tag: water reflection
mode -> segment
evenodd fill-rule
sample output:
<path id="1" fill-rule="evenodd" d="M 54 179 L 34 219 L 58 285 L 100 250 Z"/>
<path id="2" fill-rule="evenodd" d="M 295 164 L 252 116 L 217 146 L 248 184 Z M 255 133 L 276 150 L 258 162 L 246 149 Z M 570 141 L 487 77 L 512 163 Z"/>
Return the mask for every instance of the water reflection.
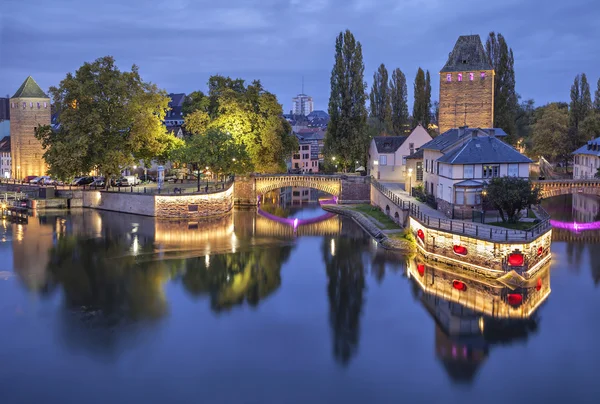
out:
<path id="1" fill-rule="evenodd" d="M 417 287 L 413 290 L 416 296 L 435 320 L 435 337 L 436 355 L 453 381 L 461 383 L 471 383 L 494 345 L 512 343 L 519 340 L 525 340 L 538 329 L 537 309 L 550 295 L 550 277 L 549 264 L 542 268 L 530 279 L 525 279 L 514 273 L 510 273 L 498 279 L 488 279 L 471 274 L 458 272 L 442 265 L 431 266 L 422 264 L 417 259 L 409 261 L 407 273 Z"/>

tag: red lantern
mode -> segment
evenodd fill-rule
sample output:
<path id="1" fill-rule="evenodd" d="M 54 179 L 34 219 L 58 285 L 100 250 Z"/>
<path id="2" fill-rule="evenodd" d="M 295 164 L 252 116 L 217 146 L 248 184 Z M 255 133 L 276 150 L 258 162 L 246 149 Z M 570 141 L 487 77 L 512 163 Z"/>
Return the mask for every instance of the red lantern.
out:
<path id="1" fill-rule="evenodd" d="M 465 291 L 466 289 L 466 284 L 463 282 L 458 280 L 454 280 L 452 284 L 453 288 L 454 288 L 460 291 Z"/>
<path id="2" fill-rule="evenodd" d="M 524 258 L 523 254 L 519 253 L 511 253 L 508 258 L 508 262 L 509 266 L 516 267 L 520 267 L 524 265 Z"/>
<path id="3" fill-rule="evenodd" d="M 521 304 L 523 299 L 523 296 L 520 294 L 508 294 L 507 299 L 508 297 L 508 303 L 512 306 L 517 306 Z"/>
<path id="4" fill-rule="evenodd" d="M 542 246 L 540 246 L 537 251 L 537 255 L 540 256 L 543 254 L 543 250 L 544 251 Z"/>
<path id="5" fill-rule="evenodd" d="M 458 245 L 454 245 L 453 248 L 454 253 L 458 255 L 465 256 L 467 255 L 467 248 L 463 246 Z"/>
<path id="6" fill-rule="evenodd" d="M 542 282 L 541 278 L 538 278 L 536 286 L 536 290 L 539 291 L 541 290 L 542 286 Z"/>
<path id="7" fill-rule="evenodd" d="M 423 277 L 424 275 L 425 269 L 425 265 L 423 264 L 417 264 L 417 270 L 420 276 Z"/>
<path id="8" fill-rule="evenodd" d="M 418 229 L 417 233 L 417 237 L 423 241 L 424 243 L 424 238 L 425 238 L 423 230 L 419 229 Z"/>

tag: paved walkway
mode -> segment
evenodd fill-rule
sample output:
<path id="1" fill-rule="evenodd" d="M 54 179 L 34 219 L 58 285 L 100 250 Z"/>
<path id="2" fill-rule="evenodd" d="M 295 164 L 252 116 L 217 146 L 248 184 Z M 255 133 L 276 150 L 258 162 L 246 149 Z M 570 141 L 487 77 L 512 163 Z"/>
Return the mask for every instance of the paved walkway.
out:
<path id="1" fill-rule="evenodd" d="M 386 187 L 401 199 L 404 201 L 408 201 L 414 204 L 419 207 L 420 211 L 429 216 L 433 218 L 448 219 L 443 213 L 435 209 L 411 196 L 409 196 L 408 192 L 404 190 L 404 183 L 384 182 L 380 183 Z"/>

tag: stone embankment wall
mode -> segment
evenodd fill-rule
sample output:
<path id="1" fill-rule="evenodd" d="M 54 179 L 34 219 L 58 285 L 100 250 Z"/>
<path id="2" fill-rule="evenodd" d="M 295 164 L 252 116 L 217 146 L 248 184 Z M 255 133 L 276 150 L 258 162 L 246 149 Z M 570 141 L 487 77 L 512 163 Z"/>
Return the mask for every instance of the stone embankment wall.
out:
<path id="1" fill-rule="evenodd" d="M 83 207 L 126 213 L 150 216 L 156 216 L 155 209 L 154 195 L 146 194 L 123 193 L 115 192 L 87 191 L 83 193 Z"/>
<path id="2" fill-rule="evenodd" d="M 378 207 L 400 226 L 405 227 L 407 223 L 408 210 L 404 210 L 400 208 L 397 204 L 392 201 L 384 194 L 374 186 L 370 186 L 370 201 L 371 205 Z"/>

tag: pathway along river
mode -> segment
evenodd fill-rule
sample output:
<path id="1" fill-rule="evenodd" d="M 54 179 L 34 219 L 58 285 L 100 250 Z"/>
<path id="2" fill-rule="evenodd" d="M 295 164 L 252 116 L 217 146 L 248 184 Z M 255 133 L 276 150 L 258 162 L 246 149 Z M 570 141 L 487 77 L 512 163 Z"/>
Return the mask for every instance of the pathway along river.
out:
<path id="1" fill-rule="evenodd" d="M 600 392 L 597 373 L 600 366 L 599 322 L 600 292 L 600 233 L 557 232 L 551 269 L 551 294 L 534 316 L 517 328 L 501 322 L 491 329 L 474 330 L 469 323 L 474 313 L 438 298 L 433 309 L 426 309 L 423 291 L 406 273 L 406 257 L 381 249 L 352 221 L 338 217 L 294 230 L 248 211 L 237 210 L 230 216 L 207 224 L 190 222 L 162 222 L 151 218 L 90 210 L 50 213 L 30 219 L 28 225 L 3 222 L 0 228 L 0 403 L 132 403 L 136 402 L 207 403 L 436 403 L 597 402 Z M 547 200 L 547 207 L 558 220 L 573 221 L 571 197 Z M 293 208 L 310 216 L 320 214 L 313 204 Z M 590 197 L 583 208 L 598 211 L 598 200 Z M 446 346 L 453 355 L 440 354 Z"/>

